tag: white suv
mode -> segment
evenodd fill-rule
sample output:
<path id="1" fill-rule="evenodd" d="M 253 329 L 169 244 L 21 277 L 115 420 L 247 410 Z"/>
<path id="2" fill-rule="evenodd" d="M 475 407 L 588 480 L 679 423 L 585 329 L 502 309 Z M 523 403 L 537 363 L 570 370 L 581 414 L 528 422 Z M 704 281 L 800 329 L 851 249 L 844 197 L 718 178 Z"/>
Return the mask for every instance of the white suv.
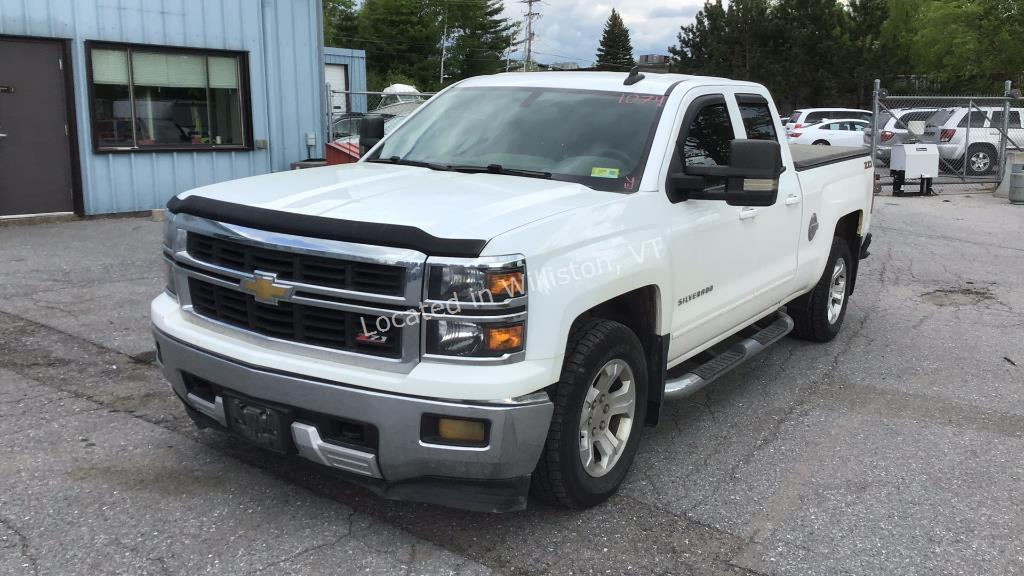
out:
<path id="1" fill-rule="evenodd" d="M 984 107 L 979 109 L 955 108 L 943 108 L 936 111 L 928 118 L 922 141 L 937 144 L 943 162 L 941 168 L 947 170 L 964 168 L 963 163 L 966 159 L 966 175 L 981 175 L 993 173 L 999 168 L 999 149 L 1001 141 L 1004 110 L 1000 107 Z M 1022 108 L 1011 108 L 1009 115 L 1008 128 L 1009 148 L 1018 149 L 1024 140 L 1024 128 L 1021 123 Z"/>
<path id="2" fill-rule="evenodd" d="M 855 119 L 870 120 L 872 115 L 871 111 L 860 109 L 834 108 L 810 108 L 795 110 L 789 118 L 784 127 L 787 133 L 805 126 L 814 124 L 818 124 L 830 119 Z"/>
<path id="3" fill-rule="evenodd" d="M 937 108 L 908 108 L 906 109 L 894 109 L 890 111 L 881 111 L 877 122 L 875 124 L 880 128 L 875 158 L 887 165 L 890 160 L 892 146 L 906 143 L 909 123 L 915 121 L 925 121 L 935 112 Z M 870 146 L 872 141 L 872 129 L 869 125 L 863 132 L 863 142 L 864 146 Z"/>

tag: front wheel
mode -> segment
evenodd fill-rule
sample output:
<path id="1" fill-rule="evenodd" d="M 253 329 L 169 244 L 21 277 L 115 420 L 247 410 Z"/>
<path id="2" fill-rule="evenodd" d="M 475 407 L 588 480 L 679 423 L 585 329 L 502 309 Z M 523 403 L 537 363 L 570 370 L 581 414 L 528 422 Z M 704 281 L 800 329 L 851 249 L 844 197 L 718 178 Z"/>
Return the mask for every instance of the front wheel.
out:
<path id="1" fill-rule="evenodd" d="M 549 502 L 573 508 L 584 508 L 599 504 L 615 493 L 629 470 L 638 448 L 647 404 L 647 368 L 642 345 L 634 332 L 620 323 L 601 319 L 591 319 L 575 329 L 571 336 L 563 373 L 553 392 L 554 412 L 543 453 L 534 472 L 531 488 L 534 495 Z"/>
<path id="2" fill-rule="evenodd" d="M 842 238 L 834 237 L 829 257 L 823 274 L 813 290 L 787 310 L 795 324 L 792 334 L 798 338 L 819 342 L 829 342 L 838 335 L 845 317 L 849 299 L 849 285 L 852 273 L 852 256 L 847 242 Z"/>

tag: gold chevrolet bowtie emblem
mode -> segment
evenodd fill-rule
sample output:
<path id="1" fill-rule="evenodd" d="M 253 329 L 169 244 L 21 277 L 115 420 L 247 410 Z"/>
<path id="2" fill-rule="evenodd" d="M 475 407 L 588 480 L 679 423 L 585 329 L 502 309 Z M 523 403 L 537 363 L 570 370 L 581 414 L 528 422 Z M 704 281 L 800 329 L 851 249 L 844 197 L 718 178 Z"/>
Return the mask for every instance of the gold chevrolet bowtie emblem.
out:
<path id="1" fill-rule="evenodd" d="M 254 296 L 255 300 L 259 302 L 273 305 L 277 305 L 280 300 L 288 298 L 293 291 L 293 287 L 279 284 L 276 283 L 276 274 L 270 274 L 256 271 L 253 278 L 242 279 L 240 286 L 242 290 Z"/>

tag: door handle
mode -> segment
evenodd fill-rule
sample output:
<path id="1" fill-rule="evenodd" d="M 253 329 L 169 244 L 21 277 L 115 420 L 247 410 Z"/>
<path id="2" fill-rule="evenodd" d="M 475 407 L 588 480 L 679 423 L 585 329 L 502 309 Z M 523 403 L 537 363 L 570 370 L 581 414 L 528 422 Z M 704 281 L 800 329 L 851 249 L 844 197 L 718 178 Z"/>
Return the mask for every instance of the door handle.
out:
<path id="1" fill-rule="evenodd" d="M 0 139 L 6 138 L 9 136 L 5 133 L 0 133 Z"/>
<path id="2" fill-rule="evenodd" d="M 754 218 L 758 215 L 759 211 L 757 208 L 747 207 L 740 210 L 739 217 L 742 220 L 750 219 Z"/>
<path id="3" fill-rule="evenodd" d="M 798 204 L 801 202 L 801 198 L 796 195 L 788 195 L 785 201 L 785 206 L 790 206 Z"/>

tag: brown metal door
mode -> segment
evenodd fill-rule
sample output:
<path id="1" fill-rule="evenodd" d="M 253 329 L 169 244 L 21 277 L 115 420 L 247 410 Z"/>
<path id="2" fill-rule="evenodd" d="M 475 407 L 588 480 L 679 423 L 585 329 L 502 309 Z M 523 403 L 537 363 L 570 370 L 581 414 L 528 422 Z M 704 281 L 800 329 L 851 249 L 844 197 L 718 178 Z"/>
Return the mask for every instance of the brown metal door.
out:
<path id="1" fill-rule="evenodd" d="M 0 38 L 0 216 L 10 215 L 67 212 L 73 211 L 72 173 L 64 71 L 62 44 L 58 41 Z"/>

